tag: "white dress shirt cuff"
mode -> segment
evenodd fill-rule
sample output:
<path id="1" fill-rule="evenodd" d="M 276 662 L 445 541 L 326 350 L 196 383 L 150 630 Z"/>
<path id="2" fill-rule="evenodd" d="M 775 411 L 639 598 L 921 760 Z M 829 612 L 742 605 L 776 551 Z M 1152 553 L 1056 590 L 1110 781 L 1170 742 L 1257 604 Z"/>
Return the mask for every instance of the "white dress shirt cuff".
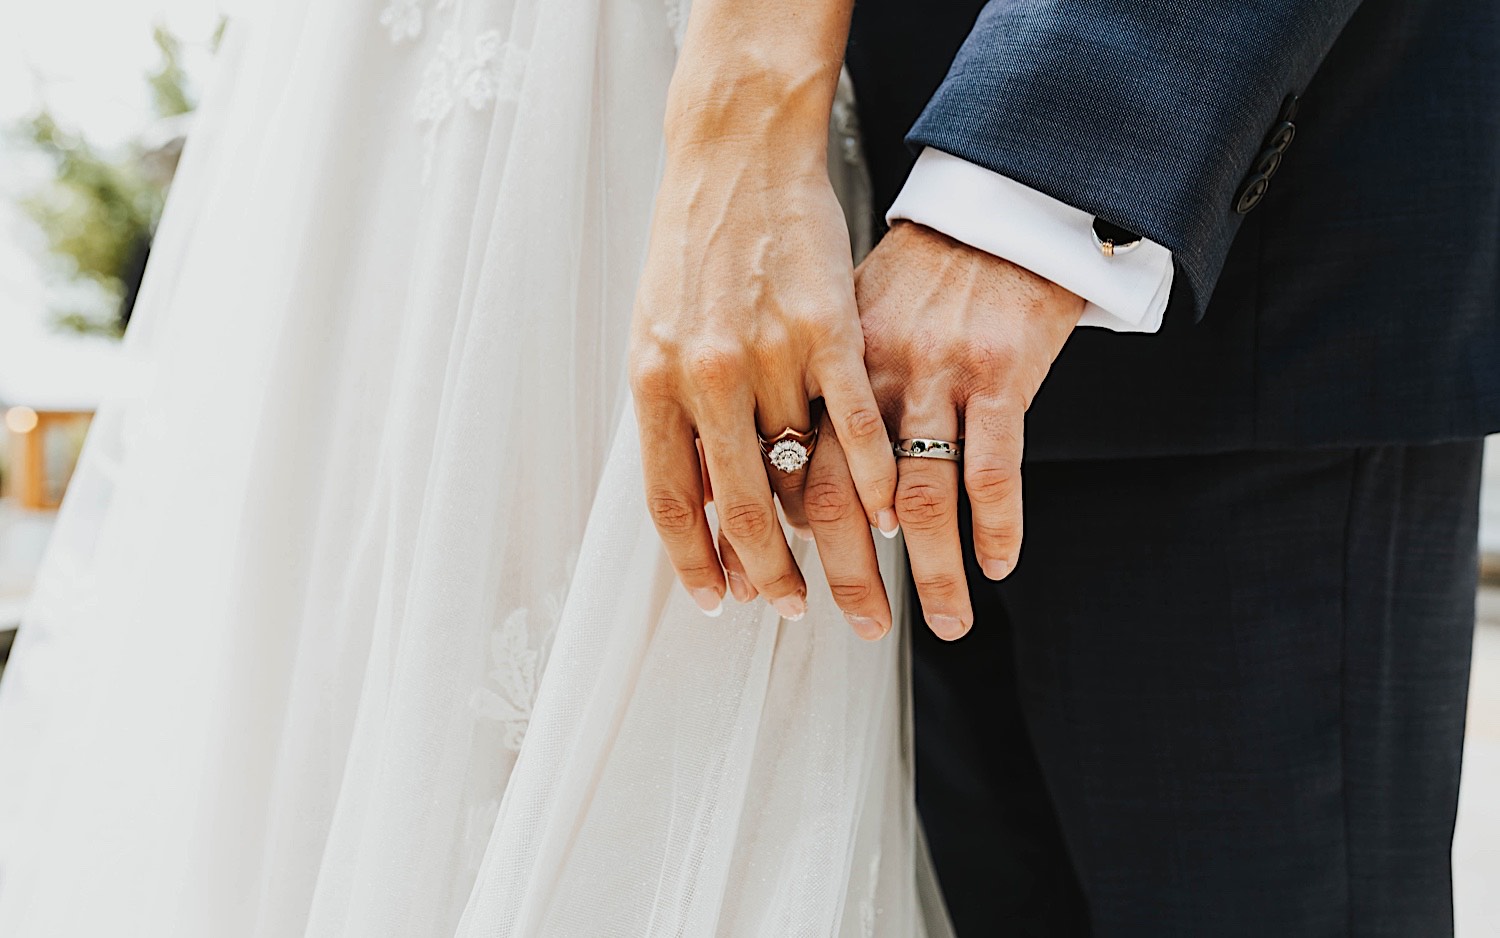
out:
<path id="1" fill-rule="evenodd" d="M 1106 258 L 1095 240 L 1091 215 L 1004 176 L 944 152 L 928 148 L 921 153 L 905 185 L 886 215 L 888 222 L 900 219 L 914 221 L 1027 269 L 1082 297 L 1087 303 L 1079 324 L 1126 332 L 1156 332 L 1160 327 L 1174 281 L 1171 250 L 1144 238 L 1135 249 Z"/>

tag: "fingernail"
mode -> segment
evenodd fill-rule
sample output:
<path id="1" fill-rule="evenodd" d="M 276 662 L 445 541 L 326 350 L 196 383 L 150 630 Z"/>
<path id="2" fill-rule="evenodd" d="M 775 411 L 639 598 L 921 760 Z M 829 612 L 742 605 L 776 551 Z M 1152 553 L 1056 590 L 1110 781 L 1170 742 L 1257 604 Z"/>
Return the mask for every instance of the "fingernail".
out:
<path id="1" fill-rule="evenodd" d="M 886 630 L 876 619 L 845 612 L 844 616 L 858 636 L 867 640 L 872 640 L 880 638 L 885 634 Z"/>
<path id="2" fill-rule="evenodd" d="M 815 539 L 810 529 L 801 527 L 793 526 L 794 535 L 804 541 L 811 542 Z"/>
<path id="3" fill-rule="evenodd" d="M 748 603 L 756 597 L 757 593 L 755 589 L 743 575 L 735 572 L 727 572 L 730 591 L 736 600 L 741 603 Z"/>
<path id="4" fill-rule="evenodd" d="M 876 525 L 881 534 L 888 539 L 894 538 L 900 530 L 896 515 L 892 509 L 883 509 L 876 512 Z"/>
<path id="5" fill-rule="evenodd" d="M 722 597 L 714 590 L 709 588 L 700 588 L 690 592 L 695 602 L 708 617 L 718 617 L 723 611 Z"/>
<path id="6" fill-rule="evenodd" d="M 928 625 L 937 636 L 946 640 L 956 639 L 965 634 L 967 628 L 961 619 L 955 616 L 938 614 L 927 617 Z"/>
<path id="7" fill-rule="evenodd" d="M 805 602 L 801 595 L 794 594 L 782 597 L 773 601 L 772 605 L 778 612 L 782 618 L 792 621 L 800 620 L 804 616 L 806 609 Z"/>
<path id="8" fill-rule="evenodd" d="M 992 580 L 1002 580 L 1010 571 L 1010 565 L 1006 562 L 1002 560 L 991 559 L 983 562 L 982 568 L 986 576 Z"/>

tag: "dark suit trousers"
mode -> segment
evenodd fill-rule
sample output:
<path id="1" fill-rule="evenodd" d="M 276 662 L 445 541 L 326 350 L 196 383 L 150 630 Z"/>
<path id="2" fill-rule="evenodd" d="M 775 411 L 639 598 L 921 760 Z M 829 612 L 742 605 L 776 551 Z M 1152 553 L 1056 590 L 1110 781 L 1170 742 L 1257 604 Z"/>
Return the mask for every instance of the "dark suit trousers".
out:
<path id="1" fill-rule="evenodd" d="M 1452 931 L 1450 859 L 1472 638 L 1481 442 L 1028 464 L 1024 472 L 1025 544 L 1017 572 L 1000 585 L 984 580 L 969 554 L 976 618 L 971 634 L 951 645 L 918 628 L 914 643 L 919 803 L 950 910 L 961 938 L 1035 936 L 1158 937 L 1441 936 Z"/>

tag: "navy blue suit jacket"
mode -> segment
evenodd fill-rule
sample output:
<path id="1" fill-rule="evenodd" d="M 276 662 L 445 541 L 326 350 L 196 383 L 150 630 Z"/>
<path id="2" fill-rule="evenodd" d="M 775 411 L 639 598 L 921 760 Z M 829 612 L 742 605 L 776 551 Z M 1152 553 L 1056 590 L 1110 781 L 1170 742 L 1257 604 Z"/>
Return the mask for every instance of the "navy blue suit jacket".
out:
<path id="1" fill-rule="evenodd" d="M 1172 249 L 1178 270 L 1165 325 L 1158 335 L 1128 335 L 1081 328 L 1068 343 L 1027 416 L 1029 458 L 1078 458 L 1459 439 L 1500 429 L 1500 5 L 1491 0 L 997 0 L 860 0 L 848 50 L 880 210 L 890 203 L 921 145 L 954 153 L 1152 239 Z"/>

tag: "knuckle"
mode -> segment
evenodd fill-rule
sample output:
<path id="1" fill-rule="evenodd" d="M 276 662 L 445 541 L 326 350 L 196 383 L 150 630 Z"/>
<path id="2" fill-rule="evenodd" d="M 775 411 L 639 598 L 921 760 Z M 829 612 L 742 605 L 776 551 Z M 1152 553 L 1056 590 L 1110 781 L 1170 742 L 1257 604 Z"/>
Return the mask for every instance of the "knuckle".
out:
<path id="1" fill-rule="evenodd" d="M 914 581 L 921 596 L 931 599 L 947 599 L 955 597 L 967 589 L 966 580 L 962 576 L 949 573 L 930 573 L 923 576 L 914 576 Z"/>
<path id="2" fill-rule="evenodd" d="M 684 584 L 690 587 L 696 584 L 706 584 L 718 581 L 719 570 L 717 566 L 700 562 L 686 562 L 676 565 L 679 578 Z"/>
<path id="3" fill-rule="evenodd" d="M 846 310 L 843 303 L 834 301 L 820 306 L 802 317 L 813 356 L 822 361 L 830 361 L 833 353 L 851 350 L 862 354 L 864 341 L 857 314 Z"/>
<path id="4" fill-rule="evenodd" d="M 1003 374 L 1011 369 L 1015 363 L 1017 357 L 1015 349 L 1005 342 L 991 340 L 971 343 L 964 358 L 969 369 L 976 373 L 991 376 Z"/>
<path id="5" fill-rule="evenodd" d="M 872 585 L 867 581 L 850 577 L 829 577 L 828 585 L 835 602 L 841 609 L 857 611 L 863 609 L 874 595 L 875 591 Z"/>
<path id="6" fill-rule="evenodd" d="M 899 485 L 895 499 L 895 507 L 902 524 L 917 528 L 936 527 L 951 519 L 952 509 L 939 486 L 929 482 L 907 482 Z"/>
<path id="7" fill-rule="evenodd" d="M 773 598 L 778 598 L 795 594 L 801 594 L 805 589 L 799 574 L 794 570 L 788 570 L 772 577 L 763 584 L 759 584 L 763 593 Z"/>
<path id="8" fill-rule="evenodd" d="M 984 544 L 989 552 L 1007 552 L 1020 541 L 1019 526 L 1013 523 L 984 520 L 976 517 L 974 524 L 974 534 L 976 542 Z"/>
<path id="9" fill-rule="evenodd" d="M 630 378 L 631 388 L 637 398 L 658 397 L 667 394 L 670 390 L 673 382 L 670 370 L 659 356 L 639 356 L 631 363 Z"/>
<path id="10" fill-rule="evenodd" d="M 959 363 L 958 376 L 961 394 L 966 397 L 989 391 L 1002 385 L 1016 364 L 1016 352 L 1004 342 L 987 341 L 966 345 L 953 359 Z"/>
<path id="11" fill-rule="evenodd" d="M 1017 492 L 1019 477 L 1013 467 L 997 459 L 980 457 L 972 459 L 965 465 L 965 482 L 972 502 L 990 505 L 1003 502 Z"/>
<path id="12" fill-rule="evenodd" d="M 864 445 L 887 440 L 886 428 L 880 413 L 872 407 L 857 407 L 844 415 L 843 424 L 843 433 L 851 445 Z"/>
<path id="13" fill-rule="evenodd" d="M 831 479 L 810 480 L 803 492 L 804 509 L 809 519 L 816 523 L 827 523 L 839 521 L 846 517 L 852 512 L 854 501 L 852 494 L 846 487 Z"/>
<path id="14" fill-rule="evenodd" d="M 743 356 L 734 350 L 709 345 L 696 348 L 687 355 L 684 364 L 685 374 L 694 386 L 708 393 L 726 393 L 740 386 L 744 380 Z"/>
<path id="15" fill-rule="evenodd" d="M 732 503 L 721 506 L 719 515 L 722 532 L 732 541 L 753 542 L 763 539 L 770 531 L 773 521 L 770 509 L 763 505 L 755 503 Z"/>
<path id="16" fill-rule="evenodd" d="M 861 358 L 864 350 L 864 328 L 855 294 L 853 290 L 837 289 L 826 295 L 823 301 L 823 330 L 847 345 L 842 346 Z"/>
<path id="17" fill-rule="evenodd" d="M 697 522 L 695 507 L 679 493 L 666 491 L 658 491 L 648 494 L 648 510 L 655 524 L 663 534 L 674 536 L 682 535 L 692 531 Z"/>

